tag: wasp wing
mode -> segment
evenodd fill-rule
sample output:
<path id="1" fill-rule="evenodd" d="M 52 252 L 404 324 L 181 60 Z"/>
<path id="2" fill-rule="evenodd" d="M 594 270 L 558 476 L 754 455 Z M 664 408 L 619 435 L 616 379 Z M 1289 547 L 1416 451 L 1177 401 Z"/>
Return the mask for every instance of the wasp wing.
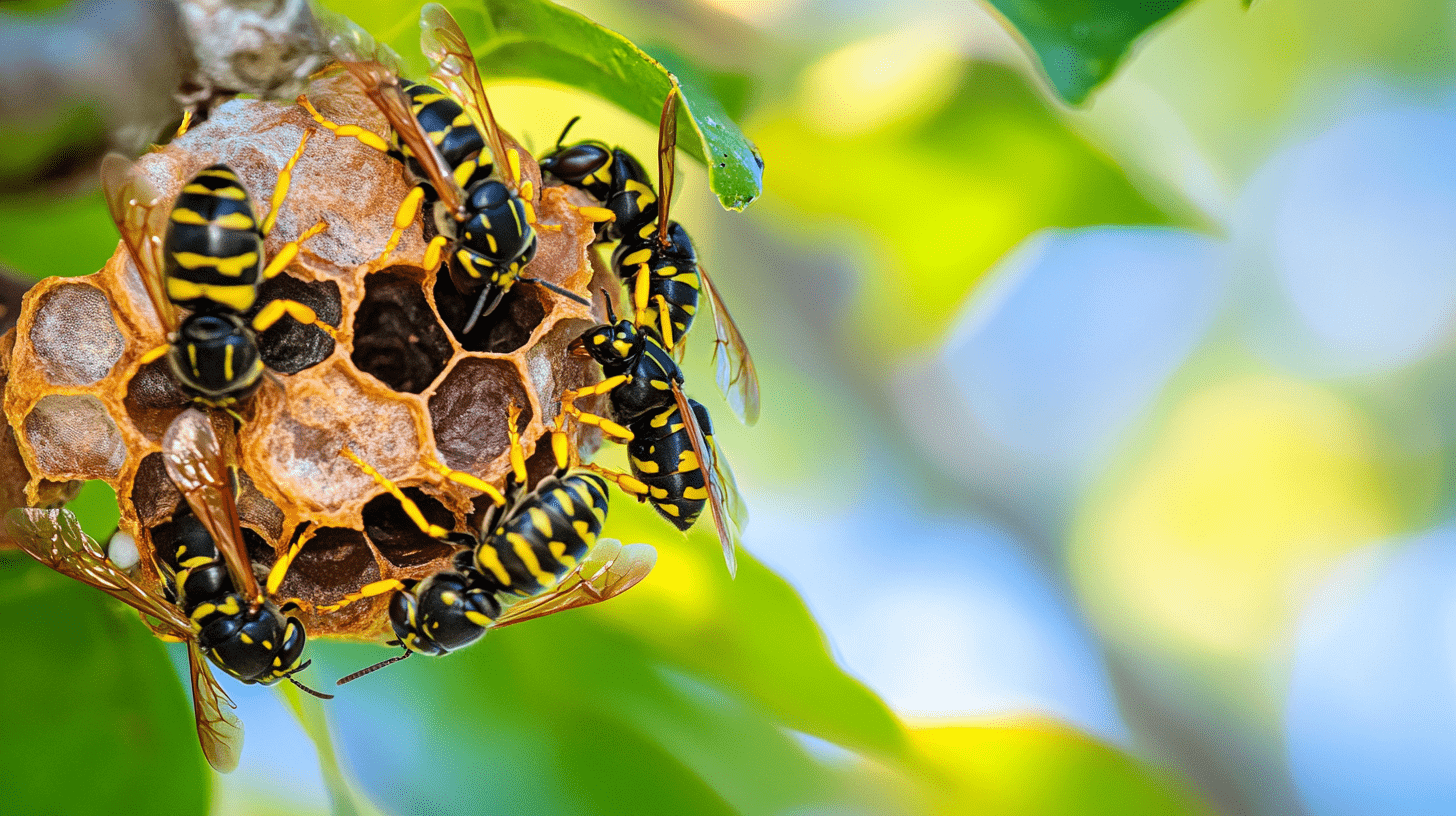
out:
<path id="1" fill-rule="evenodd" d="M 399 58 L 387 46 L 375 42 L 369 34 L 342 15 L 315 10 L 323 28 L 327 33 L 329 50 L 360 84 L 369 98 L 383 114 L 393 130 L 415 158 L 443 204 L 456 215 L 457 220 L 463 219 L 465 194 L 433 141 L 414 115 L 412 103 L 399 84 Z"/>
<path id="2" fill-rule="evenodd" d="M 747 425 L 756 424 L 760 413 L 759 382 L 757 372 L 743 336 L 707 274 L 700 264 L 698 270 L 701 289 L 706 293 L 713 312 L 715 339 L 713 358 L 717 386 L 736 415 Z"/>
<path id="3" fill-rule="evenodd" d="M 666 246 L 668 242 L 669 211 L 675 182 L 675 166 L 677 135 L 677 110 L 679 95 L 675 83 L 670 89 L 665 100 L 659 128 L 659 146 L 658 150 L 659 170 L 659 190 L 658 211 L 659 243 Z"/>
<path id="4" fill-rule="evenodd" d="M 109 209 L 162 325 L 164 333 L 170 333 L 177 328 L 177 312 L 166 293 L 163 241 L 171 209 L 161 201 L 161 195 L 134 163 L 117 153 L 110 153 L 103 160 L 101 167 L 102 184 Z"/>
<path id="5" fill-rule="evenodd" d="M 233 448 L 231 433 L 226 445 L 220 442 L 209 413 L 192 406 L 178 416 L 169 427 L 162 441 L 163 461 L 168 474 L 213 539 L 227 564 L 235 586 L 250 600 L 258 601 L 263 597 L 243 539 L 236 501 L 235 485 L 231 455 Z"/>
<path id="6" fill-rule="evenodd" d="M 71 511 L 18 508 L 10 511 L 6 518 L 7 531 L 23 550 L 51 569 L 99 589 L 138 610 L 156 634 L 187 642 L 197 729 L 201 747 L 210 764 L 221 773 L 236 768 L 242 742 L 242 727 L 235 715 L 222 709 L 223 700 L 231 708 L 232 703 L 211 673 L 192 632 L 190 622 L 177 607 L 147 592 L 107 559 L 100 546 L 84 532 Z"/>
<path id="7" fill-rule="evenodd" d="M 645 578 L 655 564 L 656 552 L 649 544 L 622 545 L 613 539 L 601 539 L 583 559 L 554 587 L 545 593 L 521 601 L 505 609 L 491 626 L 497 628 L 604 601 L 622 594 Z"/>
<path id="8" fill-rule="evenodd" d="M 708 502 L 730 575 L 736 575 L 736 548 L 738 544 L 739 527 L 747 524 L 747 512 L 734 478 L 723 456 L 711 439 L 704 434 L 691 402 L 682 391 L 678 383 L 673 380 L 672 391 L 686 431 L 704 477 Z"/>
<path id="9" fill-rule="evenodd" d="M 83 531 L 73 513 L 63 509 L 15 508 L 6 515 L 6 530 L 23 550 L 44 565 L 62 574 L 103 591 L 158 622 L 153 628 L 157 633 L 181 640 L 192 639 L 191 622 L 176 606 L 146 591 L 121 569 L 108 560 L 102 547 Z"/>
<path id="10" fill-rule="evenodd" d="M 433 64 L 432 76 L 455 95 L 485 137 L 501 178 L 509 178 L 509 183 L 518 188 L 521 181 L 514 177 L 514 168 L 509 166 L 508 157 L 498 125 L 486 96 L 476 60 L 465 36 L 448 10 L 438 3 L 429 3 L 421 9 L 421 49 Z"/>
<path id="11" fill-rule="evenodd" d="M 188 644 L 188 651 L 195 719 L 200 745 L 209 764 L 220 773 L 229 773 L 237 767 L 243 741 L 243 726 L 238 717 L 230 710 L 236 707 L 214 676 L 196 640 L 190 640 Z"/>

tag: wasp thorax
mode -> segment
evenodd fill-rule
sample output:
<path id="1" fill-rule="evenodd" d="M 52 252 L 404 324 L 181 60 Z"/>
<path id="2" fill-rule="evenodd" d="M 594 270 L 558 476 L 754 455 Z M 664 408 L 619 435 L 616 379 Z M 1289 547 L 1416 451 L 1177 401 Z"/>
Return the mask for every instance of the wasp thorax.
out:
<path id="1" fill-rule="evenodd" d="M 426 269 L 426 240 L 417 217 L 386 261 L 380 257 L 411 183 L 398 159 L 320 128 L 307 112 L 294 105 L 237 98 L 216 108 L 208 120 L 135 164 L 169 206 L 207 168 L 226 167 L 232 178 L 205 176 L 210 190 L 244 189 L 258 218 L 268 215 L 279 174 L 311 130 L 258 261 L 263 266 L 318 223 L 327 225 L 299 243 L 297 257 L 258 289 L 257 303 L 221 314 L 186 315 L 165 365 L 152 354 L 169 340 L 142 279 L 123 248 L 87 278 L 44 280 L 27 295 L 15 330 L 0 341 L 0 369 L 8 424 L 0 438 L 2 489 L 9 502 L 38 505 L 69 497 L 82 479 L 103 479 L 120 497 L 121 528 L 136 538 L 141 555 L 138 581 L 161 594 L 166 579 L 154 547 L 177 548 L 178 533 L 166 531 L 183 503 L 160 461 L 164 434 L 191 399 L 229 392 L 225 382 L 254 374 L 256 389 L 226 407 L 240 417 L 233 445 L 243 485 L 238 504 L 249 556 L 264 574 L 287 552 L 297 533 L 304 543 L 271 602 L 298 599 L 297 626 L 271 606 L 260 607 L 255 620 L 209 621 L 204 637 L 236 676 L 267 681 L 296 661 L 303 635 L 379 640 L 392 637 L 388 596 L 370 598 L 331 614 L 318 610 L 376 580 L 414 581 L 452 567 L 453 548 L 437 540 L 426 543 L 392 498 L 339 452 L 347 445 L 423 503 L 432 518 L 453 531 L 473 530 L 477 493 L 443 479 L 427 458 L 501 486 L 509 469 L 506 411 L 515 404 L 527 454 L 541 450 L 564 390 L 587 386 L 601 377 L 595 364 L 569 354 L 568 345 L 605 316 L 541 286 L 517 285 L 478 324 L 464 345 L 441 312 L 463 323 L 474 301 L 455 295 L 445 268 Z M 543 229 L 530 230 L 525 206 L 498 183 L 473 185 L 470 192 L 499 204 L 490 224 L 521 218 L 521 234 L 536 236 L 514 256 L 534 258 L 524 273 L 589 301 L 599 287 L 617 288 L 589 259 L 595 226 L 575 209 L 592 201 L 572 187 L 542 188 L 536 162 L 522 150 L 521 171 L 537 193 L 529 203 Z M 325 117 L 387 135 L 384 118 L 347 74 L 312 83 L 307 96 Z M 336 338 L 286 312 L 256 334 L 256 357 L 234 344 L 280 298 L 308 307 Z M 595 447 L 598 430 L 578 424 L 571 429 L 573 445 Z M 111 340 L 98 341 L 98 308 L 116 324 Z M 196 256 L 229 258 L 236 248 L 204 246 Z M 281 342 L 303 349 L 278 363 Z"/>

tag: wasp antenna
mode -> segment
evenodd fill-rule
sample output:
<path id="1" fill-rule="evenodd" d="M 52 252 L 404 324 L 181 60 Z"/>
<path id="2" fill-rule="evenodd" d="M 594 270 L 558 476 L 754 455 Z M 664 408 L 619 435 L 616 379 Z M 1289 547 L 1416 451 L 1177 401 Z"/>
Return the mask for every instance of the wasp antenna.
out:
<path id="1" fill-rule="evenodd" d="M 308 667 L 313 661 L 309 660 L 300 665 L 285 675 L 288 680 L 300 689 L 317 698 L 322 699 L 333 699 L 335 695 L 319 692 L 309 687 L 296 679 L 295 675 Z"/>
<path id="2" fill-rule="evenodd" d="M 547 289 L 552 292 L 567 298 L 584 306 L 590 307 L 591 304 L 589 300 L 573 292 L 541 279 L 535 278 L 519 277 L 518 281 L 540 286 Z"/>
<path id="3" fill-rule="evenodd" d="M 390 658 L 368 667 L 338 680 L 336 684 L 340 686 L 353 681 L 378 670 L 386 666 L 404 660 L 414 653 L 406 649 L 403 654 Z"/>
<path id="4" fill-rule="evenodd" d="M 610 324 L 615 325 L 617 321 L 612 305 L 612 299 L 608 290 L 604 287 L 600 290 L 603 296 L 604 301 Z"/>
<path id="5" fill-rule="evenodd" d="M 582 117 L 578 115 L 570 119 L 566 124 L 556 142 L 556 149 L 559 150 L 567 135 L 572 128 Z"/>
<path id="6" fill-rule="evenodd" d="M 492 287 L 487 285 L 481 289 L 480 294 L 475 303 L 471 314 L 461 331 L 462 335 L 469 334 L 473 329 L 480 318 L 490 314 L 498 305 L 506 292 L 497 288 L 496 295 L 487 307 L 486 301 Z"/>

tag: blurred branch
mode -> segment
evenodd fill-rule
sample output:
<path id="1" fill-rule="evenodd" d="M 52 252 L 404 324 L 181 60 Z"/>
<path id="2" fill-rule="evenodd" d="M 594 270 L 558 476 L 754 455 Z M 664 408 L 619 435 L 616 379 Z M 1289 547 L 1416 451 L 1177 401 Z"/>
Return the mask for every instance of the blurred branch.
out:
<path id="1" fill-rule="evenodd" d="M 0 181 L 8 191 L 18 191 L 84 171 L 89 173 L 108 146 L 136 153 L 152 143 L 186 106 L 203 113 L 219 100 L 241 93 L 288 100 L 297 94 L 304 79 L 325 61 L 307 0 L 176 0 L 166 3 L 125 0 L 82 0 L 45 15 L 0 10 L 0 134 L 25 148 L 0 160 Z"/>

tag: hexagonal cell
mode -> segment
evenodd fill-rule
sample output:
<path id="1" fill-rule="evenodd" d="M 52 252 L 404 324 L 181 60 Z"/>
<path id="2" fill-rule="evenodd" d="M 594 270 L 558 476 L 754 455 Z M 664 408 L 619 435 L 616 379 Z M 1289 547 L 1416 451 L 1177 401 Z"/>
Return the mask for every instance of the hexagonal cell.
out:
<path id="1" fill-rule="evenodd" d="M 44 294 L 34 313 L 29 335 L 30 343 L 41 361 L 47 377 L 54 384 L 71 386 L 88 385 L 102 379 L 120 359 L 125 347 L 125 341 L 111 313 L 111 304 L 105 293 L 90 284 L 77 283 L 57 286 Z"/>
<path id="2" fill-rule="evenodd" d="M 278 593 L 279 599 L 296 598 L 318 605 L 334 602 L 346 594 L 357 591 L 365 585 L 381 578 L 379 567 L 363 533 L 352 529 L 327 527 L 302 533 L 309 537 L 291 565 Z"/>
<path id="3" fill-rule="evenodd" d="M 443 371 L 453 352 L 448 337 L 428 303 L 417 278 L 406 275 L 394 268 L 367 276 L 364 296 L 355 316 L 351 359 L 359 369 L 374 376 L 395 391 L 420 394 Z"/>
<path id="4" fill-rule="evenodd" d="M 334 340 L 317 326 L 303 324 L 286 316 L 258 336 L 259 353 L 264 362 L 271 370 L 286 374 L 293 374 L 322 362 L 333 352 Z M 284 273 L 260 285 L 258 301 L 246 316 L 250 321 L 262 307 L 275 300 L 283 299 L 296 301 L 313 309 L 321 321 L 335 327 L 341 324 L 342 310 L 339 285 L 332 281 L 306 282 Z"/>
<path id="5" fill-rule="evenodd" d="M 437 275 L 434 293 L 436 305 L 446 325 L 463 348 L 468 351 L 507 354 L 520 349 L 529 339 L 550 309 L 549 294 L 539 287 L 519 282 L 506 294 L 493 312 L 481 318 L 469 334 L 462 336 L 460 330 L 474 305 L 474 295 L 464 297 L 458 293 L 446 274 Z"/>
<path id="6" fill-rule="evenodd" d="M 522 410 L 520 426 L 524 428 L 533 418 L 528 396 L 515 368 L 509 361 L 466 357 L 458 362 L 436 389 L 429 401 L 429 411 L 438 451 L 446 464 L 460 471 L 477 472 L 506 451 L 509 445 L 504 406 L 513 403 Z"/>
<path id="7" fill-rule="evenodd" d="M 139 524 L 145 528 L 154 527 L 173 514 L 181 496 L 166 472 L 162 454 L 158 451 L 147 455 L 139 464 L 130 495 L 131 502 L 136 511 Z"/>
<path id="8" fill-rule="evenodd" d="M 88 395 L 70 395 L 52 394 L 42 398 L 27 415 L 23 423 L 25 437 L 32 447 L 37 465 L 51 477 L 61 475 L 78 479 L 108 479 L 116 476 L 124 465 L 127 453 L 121 433 L 99 399 Z"/>
<path id="9" fill-rule="evenodd" d="M 140 367 L 127 385 L 127 392 L 123 404 L 132 423 L 141 433 L 154 442 L 159 443 L 173 420 L 191 401 L 175 379 L 166 360 L 159 359 Z"/>
<path id="10" fill-rule="evenodd" d="M 408 516 L 399 501 L 387 492 L 368 502 L 362 511 L 366 535 L 383 557 L 394 566 L 406 569 L 421 566 L 453 554 L 455 547 L 423 533 Z M 455 517 L 439 502 L 414 486 L 402 490 L 406 496 L 417 504 L 427 520 L 446 529 L 454 529 Z"/>

